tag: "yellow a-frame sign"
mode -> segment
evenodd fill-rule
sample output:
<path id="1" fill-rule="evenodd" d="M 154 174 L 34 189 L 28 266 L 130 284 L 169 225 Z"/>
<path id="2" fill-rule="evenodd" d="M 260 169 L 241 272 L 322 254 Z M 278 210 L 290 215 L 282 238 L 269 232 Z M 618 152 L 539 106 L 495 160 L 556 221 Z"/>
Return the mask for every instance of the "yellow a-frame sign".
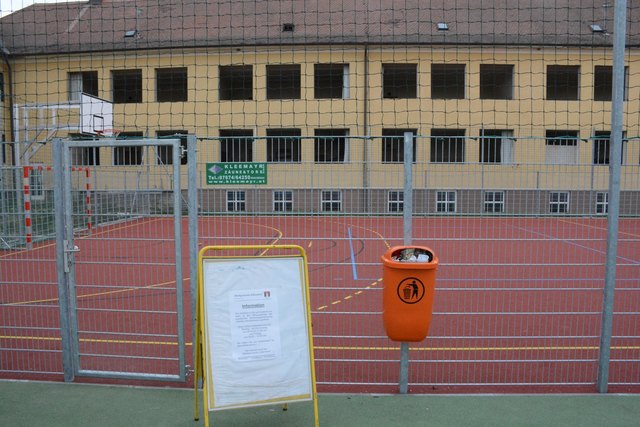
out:
<path id="1" fill-rule="evenodd" d="M 195 419 L 199 420 L 198 395 L 198 381 L 202 380 L 205 426 L 209 426 L 209 411 L 313 400 L 315 427 L 319 425 L 314 363 L 307 261 L 304 248 L 294 245 L 242 245 L 238 246 L 208 246 L 200 250 L 198 260 L 198 285 L 196 309 L 195 368 L 194 388 L 195 396 Z M 234 252 L 247 254 L 251 251 L 259 256 L 233 256 Z"/>

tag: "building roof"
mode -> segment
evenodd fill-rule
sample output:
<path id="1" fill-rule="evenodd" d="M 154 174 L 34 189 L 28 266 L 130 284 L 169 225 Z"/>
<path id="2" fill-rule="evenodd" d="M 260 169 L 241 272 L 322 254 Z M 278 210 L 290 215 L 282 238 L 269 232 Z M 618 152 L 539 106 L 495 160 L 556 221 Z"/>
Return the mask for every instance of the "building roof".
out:
<path id="1" fill-rule="evenodd" d="M 612 46 L 613 18 L 613 0 L 352 0 L 91 0 L 77 3 L 35 4 L 0 19 L 0 41 L 11 54 L 18 55 L 194 47 L 329 44 L 350 44 L 503 45 Z M 640 41 L 640 6 L 629 6 L 627 37 L 629 46 L 638 46 Z M 449 30 L 438 30 L 437 23 L 446 23 Z M 589 27 L 593 24 L 599 25 L 603 31 L 595 32 Z M 283 31 L 284 24 L 293 24 L 293 31 Z"/>

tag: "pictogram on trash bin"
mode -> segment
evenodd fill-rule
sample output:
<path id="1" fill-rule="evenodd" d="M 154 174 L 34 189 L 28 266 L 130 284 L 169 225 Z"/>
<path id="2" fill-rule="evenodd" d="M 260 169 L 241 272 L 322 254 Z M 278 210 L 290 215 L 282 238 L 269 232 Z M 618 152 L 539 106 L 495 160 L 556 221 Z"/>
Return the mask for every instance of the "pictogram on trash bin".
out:
<path id="1" fill-rule="evenodd" d="M 397 246 L 389 249 L 382 257 L 383 269 L 383 321 L 386 333 L 392 340 L 404 342 L 414 342 L 421 341 L 427 336 L 431 321 L 435 284 L 435 274 L 438 264 L 438 259 L 430 248 L 417 246 Z"/>

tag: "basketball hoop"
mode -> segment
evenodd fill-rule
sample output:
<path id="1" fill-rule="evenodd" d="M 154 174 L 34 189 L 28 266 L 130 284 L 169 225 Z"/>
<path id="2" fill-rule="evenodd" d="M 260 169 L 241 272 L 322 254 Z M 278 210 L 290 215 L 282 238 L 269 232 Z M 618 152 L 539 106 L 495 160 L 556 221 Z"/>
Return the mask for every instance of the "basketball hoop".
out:
<path id="1" fill-rule="evenodd" d="M 105 137 L 110 138 L 108 137 L 114 138 L 118 136 L 122 131 L 119 129 L 104 129 L 100 130 L 95 130 L 97 136 L 101 137 Z"/>

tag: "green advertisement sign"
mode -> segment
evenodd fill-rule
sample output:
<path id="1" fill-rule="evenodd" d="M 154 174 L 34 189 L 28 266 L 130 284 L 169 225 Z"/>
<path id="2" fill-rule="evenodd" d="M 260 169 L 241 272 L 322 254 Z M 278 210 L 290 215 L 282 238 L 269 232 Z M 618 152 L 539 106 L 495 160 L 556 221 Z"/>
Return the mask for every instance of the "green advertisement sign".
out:
<path id="1" fill-rule="evenodd" d="M 235 163 L 206 163 L 206 179 L 207 185 L 261 185 L 267 183 L 267 163 L 241 162 Z"/>

